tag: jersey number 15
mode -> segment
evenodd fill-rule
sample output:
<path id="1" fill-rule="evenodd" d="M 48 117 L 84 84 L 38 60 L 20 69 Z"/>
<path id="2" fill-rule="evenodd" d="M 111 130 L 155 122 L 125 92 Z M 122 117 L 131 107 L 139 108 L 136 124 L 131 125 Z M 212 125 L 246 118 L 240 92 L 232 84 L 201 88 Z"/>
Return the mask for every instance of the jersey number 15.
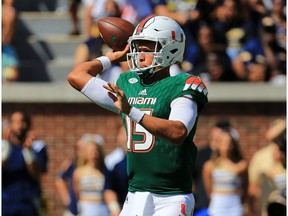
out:
<path id="1" fill-rule="evenodd" d="M 126 122 L 128 134 L 127 147 L 127 151 L 131 151 L 141 153 L 143 153 L 151 151 L 154 146 L 155 140 L 155 136 L 153 135 L 149 132 L 143 127 L 139 124 L 132 121 L 127 115 L 126 120 Z M 153 114 L 151 110 L 141 110 L 143 111 L 148 115 L 149 115 Z M 135 140 L 137 139 L 133 138 L 137 136 L 142 138 Z"/>

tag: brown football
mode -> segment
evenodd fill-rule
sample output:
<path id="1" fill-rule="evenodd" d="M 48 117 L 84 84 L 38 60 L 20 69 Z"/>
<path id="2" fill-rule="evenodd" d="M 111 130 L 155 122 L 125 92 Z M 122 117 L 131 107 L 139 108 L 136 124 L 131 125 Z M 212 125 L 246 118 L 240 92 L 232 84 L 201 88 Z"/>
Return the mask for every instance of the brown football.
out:
<path id="1" fill-rule="evenodd" d="M 135 27 L 133 24 L 128 21 L 127 20 L 115 17 L 107 17 L 99 19 L 98 23 L 98 27 L 100 32 L 100 34 L 106 44 L 114 51 L 119 51 L 124 49 L 127 44 L 128 38 L 133 34 Z"/>

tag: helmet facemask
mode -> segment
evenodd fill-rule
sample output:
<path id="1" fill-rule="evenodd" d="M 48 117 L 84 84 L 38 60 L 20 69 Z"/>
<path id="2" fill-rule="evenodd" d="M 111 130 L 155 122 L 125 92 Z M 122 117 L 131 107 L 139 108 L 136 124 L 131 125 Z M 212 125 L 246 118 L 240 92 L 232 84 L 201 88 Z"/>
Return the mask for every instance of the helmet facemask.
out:
<path id="1" fill-rule="evenodd" d="M 147 78 L 151 76 L 157 71 L 161 69 L 162 69 L 161 64 L 163 61 L 163 57 L 161 54 L 161 46 L 158 40 L 152 39 L 154 40 L 150 40 L 144 39 L 146 40 L 136 39 L 134 37 L 134 40 L 128 41 L 130 45 L 130 53 L 127 54 L 127 59 L 130 70 L 135 72 L 142 78 Z M 150 66 L 141 67 L 140 60 L 142 54 L 144 54 L 149 55 L 147 54 L 153 55 L 153 59 Z M 139 48 L 140 45 L 145 45 L 145 41 L 147 43 L 151 42 L 155 43 L 153 51 L 140 51 Z"/>

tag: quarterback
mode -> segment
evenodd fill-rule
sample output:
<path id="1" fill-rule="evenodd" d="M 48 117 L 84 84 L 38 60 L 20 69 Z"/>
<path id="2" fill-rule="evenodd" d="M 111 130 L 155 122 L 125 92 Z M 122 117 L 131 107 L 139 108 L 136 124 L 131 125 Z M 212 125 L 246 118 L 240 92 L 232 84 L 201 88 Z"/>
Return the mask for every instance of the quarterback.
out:
<path id="1" fill-rule="evenodd" d="M 129 179 L 129 185 L 127 197 L 120 215 L 125 216 L 192 216 L 195 202 L 192 192 L 192 172 L 197 153 L 197 149 L 193 141 L 200 112 L 208 102 L 206 87 L 200 78 L 183 73 L 175 76 L 170 76 L 170 66 L 182 61 L 185 48 L 185 34 L 179 25 L 173 20 L 164 16 L 153 16 L 146 18 L 139 23 L 133 34 L 129 39 L 126 47 L 123 51 L 111 52 L 92 61 L 83 63 L 75 68 L 68 74 L 67 79 L 72 86 L 98 105 L 121 115 L 127 134 L 127 171 Z M 94 76 L 120 61 L 127 61 L 131 71 L 121 74 L 116 83 L 108 83 Z"/>

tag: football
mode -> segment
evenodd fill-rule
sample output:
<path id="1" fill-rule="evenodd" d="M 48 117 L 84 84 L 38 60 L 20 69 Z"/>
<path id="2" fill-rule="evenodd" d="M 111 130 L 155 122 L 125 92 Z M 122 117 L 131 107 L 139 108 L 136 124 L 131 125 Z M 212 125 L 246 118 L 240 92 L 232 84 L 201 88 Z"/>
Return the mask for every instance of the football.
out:
<path id="1" fill-rule="evenodd" d="M 129 37 L 133 34 L 135 27 L 133 24 L 128 21 L 127 20 L 116 17 L 107 17 L 99 19 L 98 23 L 98 27 L 100 32 L 100 35 L 103 39 L 106 44 L 114 51 L 118 51 L 122 50 L 126 47 Z"/>

